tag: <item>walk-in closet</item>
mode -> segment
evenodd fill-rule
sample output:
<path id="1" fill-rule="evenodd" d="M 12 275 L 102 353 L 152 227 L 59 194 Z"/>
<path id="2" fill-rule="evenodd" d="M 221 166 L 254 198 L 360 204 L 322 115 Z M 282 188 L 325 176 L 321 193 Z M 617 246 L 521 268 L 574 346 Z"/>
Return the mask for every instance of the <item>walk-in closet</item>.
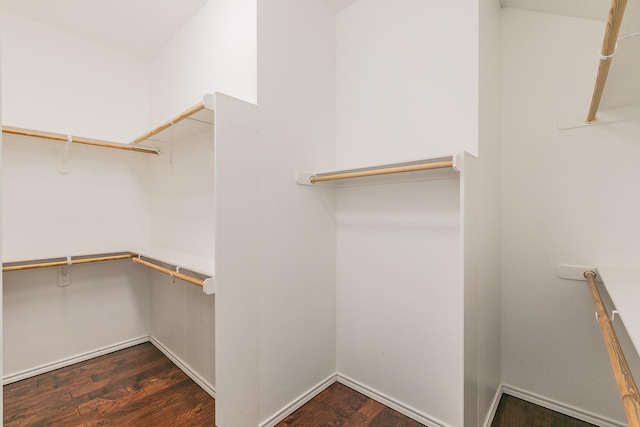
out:
<path id="1" fill-rule="evenodd" d="M 148 398 L 170 379 L 188 386 L 183 394 L 199 417 L 214 417 L 216 427 L 276 427 L 306 404 L 338 413 L 346 389 L 360 393 L 358 417 L 376 426 L 370 412 L 401 415 L 428 427 L 489 427 L 504 394 L 601 427 L 621 427 L 627 422 L 590 295 L 600 291 L 597 319 L 604 330 L 614 328 L 633 374 L 640 369 L 632 311 L 638 258 L 640 205 L 633 184 L 640 181 L 639 100 L 637 84 L 640 0 L 0 0 L 2 384 L 26 390 L 38 375 L 60 369 L 59 380 L 97 360 L 100 371 L 89 375 L 88 400 L 94 388 L 104 387 L 107 362 L 136 371 L 137 356 L 146 372 L 94 404 L 77 398 L 77 414 L 94 411 L 112 424 L 125 399 Z M 164 417 L 147 408 L 122 420 L 128 426 Z M 30 408 L 21 408 L 7 422 L 27 423 Z M 71 420 L 75 399 L 53 419 Z M 180 408 L 178 398 L 158 399 L 154 405 Z M 215 397 L 215 409 L 198 405 Z"/>

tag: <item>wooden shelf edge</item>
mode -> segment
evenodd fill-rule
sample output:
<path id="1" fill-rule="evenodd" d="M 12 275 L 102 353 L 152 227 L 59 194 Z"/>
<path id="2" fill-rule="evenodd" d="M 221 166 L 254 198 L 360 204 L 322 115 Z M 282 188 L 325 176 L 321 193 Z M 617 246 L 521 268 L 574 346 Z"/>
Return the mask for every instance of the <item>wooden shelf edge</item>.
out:
<path id="1" fill-rule="evenodd" d="M 135 139 L 131 144 L 136 145 L 152 137 L 177 124 L 204 109 L 213 110 L 213 95 L 209 94 L 205 94 L 201 102 L 180 113 L 156 127 Z"/>
<path id="2" fill-rule="evenodd" d="M 203 291 L 208 294 L 215 294 L 217 284 L 215 274 L 203 272 L 200 267 L 192 265 L 197 263 L 186 263 L 171 261 L 172 254 L 180 254 L 176 257 L 189 257 L 189 255 L 172 251 L 164 251 L 165 254 L 158 257 L 151 255 L 149 251 L 129 251 L 89 255 L 62 257 L 23 261 L 9 262 L 3 263 L 2 272 L 14 272 L 32 269 L 48 268 L 108 261 L 131 259 L 135 262 L 196 285 L 203 287 Z M 206 276 L 203 278 L 195 277 L 176 271 L 171 270 L 155 263 L 170 265 L 193 273 L 197 275 Z M 191 258 L 196 259 L 201 261 L 204 257 L 191 256 Z"/>
<path id="3" fill-rule="evenodd" d="M 159 154 L 157 150 L 150 148 L 129 145 L 97 140 L 81 137 L 71 136 L 71 143 L 87 145 L 142 153 L 157 155 Z M 24 129 L 15 127 L 3 126 L 2 128 L 2 132 L 8 134 L 45 139 L 61 142 L 65 143 L 69 141 L 69 136 L 65 135 L 46 132 L 35 130 Z"/>

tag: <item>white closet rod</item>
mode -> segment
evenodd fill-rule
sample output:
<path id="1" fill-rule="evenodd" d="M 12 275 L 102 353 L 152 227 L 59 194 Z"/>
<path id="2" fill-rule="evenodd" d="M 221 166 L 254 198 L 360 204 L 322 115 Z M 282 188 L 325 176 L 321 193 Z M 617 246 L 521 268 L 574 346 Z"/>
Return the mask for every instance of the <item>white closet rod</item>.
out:
<path id="1" fill-rule="evenodd" d="M 595 282 L 596 274 L 594 271 L 585 271 L 584 276 L 588 282 L 591 294 L 596 311 L 597 319 L 601 329 L 610 361 L 622 400 L 630 427 L 640 427 L 640 399 L 637 387 L 618 339 L 611 321 L 607 313 L 606 309 Z"/>
<path id="2" fill-rule="evenodd" d="M 627 4 L 627 0 L 611 0 L 611 4 L 604 36 L 596 81 L 588 114 L 585 120 L 586 123 L 593 123 L 597 120 L 596 115 L 604 90 L 615 49 L 625 9 Z"/>
<path id="3" fill-rule="evenodd" d="M 64 142 L 69 142 L 87 145 L 137 152 L 157 155 L 159 154 L 156 150 L 152 149 L 122 144 L 113 143 L 89 139 L 88 138 L 76 137 L 31 130 L 9 127 L 3 127 L 2 130 L 3 133 L 40 138 Z"/>
<path id="4" fill-rule="evenodd" d="M 382 168 L 351 172 L 338 173 L 329 175 L 319 175 L 310 177 L 310 182 L 312 183 L 342 179 L 362 177 L 390 174 L 436 169 L 453 167 L 453 161 L 449 160 L 450 161 L 443 161 L 403 166 L 390 167 Z"/>

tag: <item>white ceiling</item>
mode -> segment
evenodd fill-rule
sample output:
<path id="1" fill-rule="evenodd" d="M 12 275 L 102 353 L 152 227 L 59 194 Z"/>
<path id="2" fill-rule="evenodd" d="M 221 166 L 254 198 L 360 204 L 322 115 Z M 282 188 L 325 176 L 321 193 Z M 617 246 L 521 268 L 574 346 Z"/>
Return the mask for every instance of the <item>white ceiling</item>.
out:
<path id="1" fill-rule="evenodd" d="M 547 13 L 601 21 L 606 22 L 609 10 L 611 4 L 611 0 L 501 0 L 502 6 Z M 621 34 L 628 32 L 640 31 L 640 13 L 638 13 L 638 4 L 640 0 L 629 0 L 626 11 L 624 16 Z"/>
<path id="2" fill-rule="evenodd" d="M 0 10 L 5 10 L 35 21 L 79 36 L 122 52 L 149 61 L 208 0 L 0 0 Z M 610 0 L 494 0 L 501 2 L 502 6 L 603 21 L 607 19 Z M 637 45 L 638 41 L 625 41 L 625 50 L 632 50 L 625 59 L 621 54 L 616 59 L 616 65 L 612 70 L 613 77 L 624 69 L 626 74 L 635 73 L 640 69 L 640 57 L 632 43 Z M 640 0 L 629 0 L 623 22 L 622 34 L 640 30 Z M 360 0 L 324 0 L 338 13 Z M 630 90 L 621 83 L 622 88 L 618 91 L 613 87 L 605 91 L 612 95 L 617 92 L 627 94 Z M 635 74 L 617 80 L 624 82 L 636 82 Z M 618 96 L 606 96 L 604 102 L 608 98 L 617 99 Z"/>
<path id="3" fill-rule="evenodd" d="M 501 0 L 502 6 L 560 15 L 570 16 L 594 20 L 606 21 L 610 4 L 610 0 Z"/>
<path id="4" fill-rule="evenodd" d="M 60 29 L 144 60 L 150 60 L 208 0 L 20 0 L 0 0 L 0 9 L 22 16 L 45 25 Z"/>
<path id="5" fill-rule="evenodd" d="M 16 0 L 0 0 L 0 10 L 8 11 L 46 25 L 63 30 L 136 57 L 149 61 L 208 0 Z M 501 0 L 502 6 L 555 14 L 606 21 L 610 0 Z M 624 30 L 633 31 L 640 31 L 640 14 L 632 14 L 626 13 Z M 325 0 L 338 12 L 343 10 L 360 0 Z M 629 5 L 640 2 L 640 0 L 630 0 Z"/>

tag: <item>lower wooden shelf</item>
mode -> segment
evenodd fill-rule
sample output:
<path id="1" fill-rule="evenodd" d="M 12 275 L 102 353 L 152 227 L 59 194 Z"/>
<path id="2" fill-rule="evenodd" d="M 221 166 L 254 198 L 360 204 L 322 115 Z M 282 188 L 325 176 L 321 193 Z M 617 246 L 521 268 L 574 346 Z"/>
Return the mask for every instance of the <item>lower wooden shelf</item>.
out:
<path id="1" fill-rule="evenodd" d="M 8 262 L 3 263 L 3 272 L 12 272 L 32 269 L 56 267 L 65 267 L 73 265 L 128 259 L 174 277 L 202 287 L 205 293 L 211 295 L 216 293 L 216 287 L 214 259 L 161 248 L 148 247 L 140 250 L 89 255 L 63 257 L 35 260 Z M 173 266 L 172 269 L 157 263 Z M 194 274 L 188 274 L 183 271 L 185 270 Z"/>

